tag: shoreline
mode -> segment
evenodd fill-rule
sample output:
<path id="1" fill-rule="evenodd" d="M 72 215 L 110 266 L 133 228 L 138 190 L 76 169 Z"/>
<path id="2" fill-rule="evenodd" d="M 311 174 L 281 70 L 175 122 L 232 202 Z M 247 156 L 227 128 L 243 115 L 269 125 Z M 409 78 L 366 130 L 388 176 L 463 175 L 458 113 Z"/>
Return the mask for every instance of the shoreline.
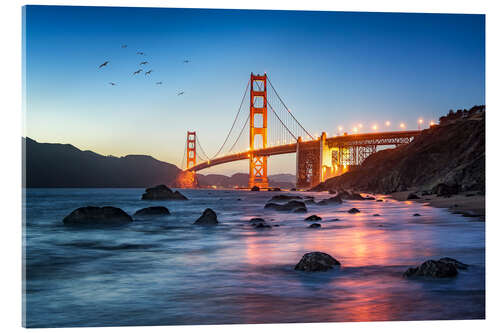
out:
<path id="1" fill-rule="evenodd" d="M 408 195 L 411 193 L 416 193 L 413 191 L 392 192 L 389 196 L 394 199 L 400 201 L 414 201 L 420 203 L 424 203 L 427 205 L 438 208 L 448 208 L 449 211 L 454 214 L 460 214 L 467 217 L 475 217 L 480 218 L 485 222 L 485 195 L 476 194 L 478 191 L 460 193 L 449 197 L 439 197 L 435 194 L 429 195 L 422 195 L 416 194 L 421 198 L 408 200 Z"/>

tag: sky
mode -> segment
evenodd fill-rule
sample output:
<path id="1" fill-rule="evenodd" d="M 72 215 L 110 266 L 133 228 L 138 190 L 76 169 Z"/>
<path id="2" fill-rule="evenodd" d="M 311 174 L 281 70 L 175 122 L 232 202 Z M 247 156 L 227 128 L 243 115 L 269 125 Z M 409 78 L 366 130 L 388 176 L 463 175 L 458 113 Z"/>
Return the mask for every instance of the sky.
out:
<path id="1" fill-rule="evenodd" d="M 288 11 L 220 10 L 151 8 L 27 6 L 24 10 L 24 92 L 25 135 L 39 142 L 70 143 L 83 150 L 91 150 L 104 155 L 146 154 L 180 166 L 188 130 L 195 130 L 206 152 L 210 155 L 216 152 L 229 131 L 251 73 L 267 73 L 279 93 L 300 123 L 311 133 L 335 133 L 340 125 L 348 133 L 360 122 L 365 132 L 373 125 L 396 131 L 402 121 L 408 129 L 417 128 L 419 118 L 427 125 L 452 109 L 466 108 L 485 103 L 485 15 Z M 285 172 L 295 173 L 295 155 L 270 157 L 269 174 Z M 202 173 L 223 173 L 248 172 L 248 161 L 241 161 L 206 169 Z M 150 76 L 131 74 L 140 67 L 153 70 Z M 97 69 L 104 61 L 110 61 L 107 66 Z M 139 66 L 140 61 L 148 61 L 147 66 Z"/>

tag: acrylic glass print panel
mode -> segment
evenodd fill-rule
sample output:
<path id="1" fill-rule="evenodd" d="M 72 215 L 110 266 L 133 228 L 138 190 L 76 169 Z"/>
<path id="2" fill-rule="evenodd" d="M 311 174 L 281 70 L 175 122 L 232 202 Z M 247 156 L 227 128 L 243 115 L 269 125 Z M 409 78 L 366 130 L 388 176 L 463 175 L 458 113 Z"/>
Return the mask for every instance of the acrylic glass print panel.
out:
<path id="1" fill-rule="evenodd" d="M 155 8 L 28 6 L 23 8 L 24 97 L 25 129 L 23 140 L 24 191 L 23 252 L 23 326 L 30 327 L 227 324 L 484 319 L 485 310 L 485 15 L 185 9 Z"/>

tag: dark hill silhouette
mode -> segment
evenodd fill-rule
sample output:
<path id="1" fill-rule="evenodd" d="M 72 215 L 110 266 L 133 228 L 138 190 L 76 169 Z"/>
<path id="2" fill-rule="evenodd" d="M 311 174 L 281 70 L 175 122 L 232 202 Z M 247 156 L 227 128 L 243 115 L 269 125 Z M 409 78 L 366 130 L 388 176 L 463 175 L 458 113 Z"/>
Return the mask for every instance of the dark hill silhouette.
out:
<path id="1" fill-rule="evenodd" d="M 144 155 L 128 155 L 124 157 L 104 156 L 91 151 L 83 151 L 69 144 L 39 143 L 29 138 L 23 138 L 23 146 L 26 170 L 25 187 L 148 187 L 160 184 L 172 185 L 180 169 L 174 165 L 157 160 L 150 156 Z"/>

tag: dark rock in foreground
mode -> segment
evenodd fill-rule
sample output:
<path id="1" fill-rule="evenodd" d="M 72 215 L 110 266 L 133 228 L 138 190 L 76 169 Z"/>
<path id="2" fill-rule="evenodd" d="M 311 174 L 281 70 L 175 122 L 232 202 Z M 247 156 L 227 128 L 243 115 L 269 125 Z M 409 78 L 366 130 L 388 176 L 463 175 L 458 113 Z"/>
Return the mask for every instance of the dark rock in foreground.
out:
<path id="1" fill-rule="evenodd" d="M 350 208 L 352 209 L 348 210 L 348 213 L 353 214 L 360 213 L 360 210 L 356 208 Z"/>
<path id="2" fill-rule="evenodd" d="M 82 226 L 101 225 L 99 226 L 117 225 L 126 224 L 133 221 L 132 217 L 119 208 L 108 206 L 100 207 L 88 206 L 76 209 L 63 219 L 65 225 Z"/>
<path id="3" fill-rule="evenodd" d="M 420 276 L 440 278 L 453 277 L 457 275 L 458 273 L 457 269 L 465 269 L 469 266 L 454 259 L 445 257 L 438 260 L 430 260 L 426 261 L 419 266 L 410 268 L 404 273 L 404 277 Z"/>
<path id="4" fill-rule="evenodd" d="M 218 223 L 217 216 L 215 212 L 211 209 L 207 207 L 203 213 L 194 223 L 194 224 L 201 225 L 217 225 Z"/>
<path id="5" fill-rule="evenodd" d="M 271 228 L 271 225 L 268 224 L 264 222 L 261 222 L 257 223 L 253 226 L 257 229 Z"/>
<path id="6" fill-rule="evenodd" d="M 158 185 L 158 186 L 147 188 L 145 193 L 142 196 L 142 200 L 189 200 L 183 195 L 177 191 L 172 191 L 171 189 L 164 185 Z"/>
<path id="7" fill-rule="evenodd" d="M 254 218 L 253 218 L 248 221 L 253 225 L 254 225 L 258 223 L 264 222 L 266 221 L 262 218 L 258 217 Z"/>
<path id="8" fill-rule="evenodd" d="M 411 200 L 420 199 L 420 197 L 414 193 L 410 193 L 407 197 L 407 200 Z"/>
<path id="9" fill-rule="evenodd" d="M 328 254 L 321 252 L 309 252 L 311 253 L 306 253 L 295 267 L 295 270 L 308 271 L 306 272 L 326 271 L 330 269 L 334 268 L 334 266 L 340 266 L 340 262 Z"/>
<path id="10" fill-rule="evenodd" d="M 412 215 L 415 216 L 417 217 L 422 215 L 418 214 L 420 213 L 415 213 L 415 214 Z"/>
<path id="11" fill-rule="evenodd" d="M 310 216 L 306 218 L 305 217 L 305 221 L 319 221 L 323 219 L 319 216 L 315 215 L 312 215 Z"/>
<path id="12" fill-rule="evenodd" d="M 283 195 L 276 195 L 272 197 L 269 201 L 270 202 L 275 201 L 279 202 L 284 201 L 296 200 L 300 200 L 303 198 L 300 196 L 291 195 L 287 195 L 281 194 Z"/>
<path id="13" fill-rule="evenodd" d="M 372 215 L 376 217 L 380 216 L 381 215 L 377 213 L 375 214 Z"/>
<path id="14" fill-rule="evenodd" d="M 150 207 L 144 208 L 139 210 L 134 213 L 134 216 L 143 216 L 156 215 L 154 216 L 161 215 L 169 215 L 170 213 L 168 209 L 166 207 L 162 206 L 153 206 L 155 207 Z"/>
<path id="15" fill-rule="evenodd" d="M 251 189 L 251 191 L 260 191 L 260 188 L 257 186 L 253 186 Z"/>
<path id="16" fill-rule="evenodd" d="M 310 225 L 309 228 L 321 228 L 321 224 L 317 223 L 314 223 Z"/>

